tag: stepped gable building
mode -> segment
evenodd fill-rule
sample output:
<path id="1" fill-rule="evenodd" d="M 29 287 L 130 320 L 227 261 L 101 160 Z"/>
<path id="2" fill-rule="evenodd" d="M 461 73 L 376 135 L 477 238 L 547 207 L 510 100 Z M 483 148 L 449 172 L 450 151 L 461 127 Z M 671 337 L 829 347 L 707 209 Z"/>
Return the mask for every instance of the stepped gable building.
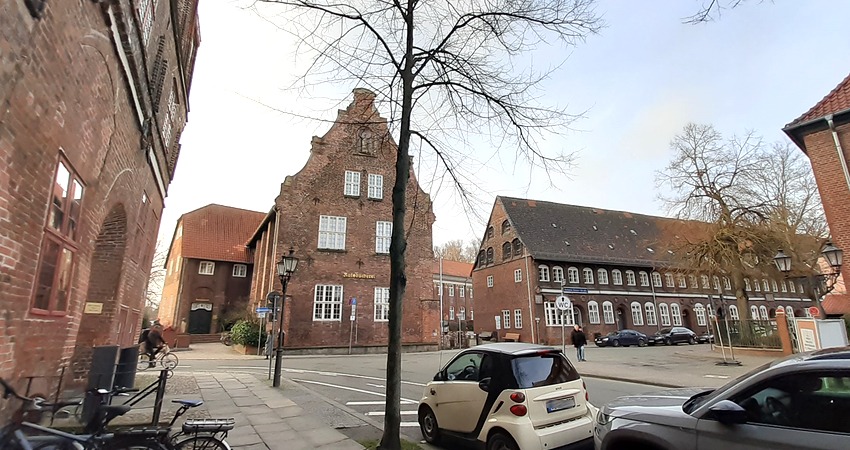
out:
<path id="1" fill-rule="evenodd" d="M 834 244 L 846 252 L 850 249 L 850 178 L 850 109 L 850 74 L 829 93 L 808 111 L 782 129 L 807 155 L 811 163 Z M 850 299 L 841 280 L 846 280 L 850 272 L 850 265 L 845 263 L 842 268 L 842 275 L 835 291 L 823 299 L 822 304 L 826 313 L 831 316 L 850 314 Z"/>
<path id="2" fill-rule="evenodd" d="M 285 178 L 274 206 L 248 243 L 255 256 L 251 298 L 256 304 L 265 306 L 268 292 L 281 290 L 275 264 L 292 247 L 300 262 L 288 286 L 285 304 L 285 350 L 291 351 L 321 348 L 348 350 L 350 340 L 356 352 L 386 346 L 388 337 L 387 327 L 390 266 L 389 247 L 392 230 L 392 190 L 397 150 L 384 119 L 374 105 L 375 95 L 366 89 L 354 89 L 354 101 L 344 110 L 340 110 L 336 121 L 324 136 L 312 138 L 310 158 L 299 172 Z M 402 336 L 404 345 L 422 348 L 435 348 L 439 334 L 439 304 L 433 293 L 432 211 L 430 197 L 420 187 L 411 168 L 407 192 L 406 231 L 408 238 L 406 253 L 407 286 L 404 298 Z"/>
<path id="3" fill-rule="evenodd" d="M 166 260 L 166 276 L 159 311 L 159 319 L 164 326 L 173 326 L 178 332 L 193 334 L 193 342 L 198 342 L 202 335 L 219 333 L 238 318 L 244 317 L 250 303 L 249 299 L 254 259 L 245 244 L 264 217 L 265 213 L 212 204 L 182 215 L 178 220 Z"/>
<path id="4" fill-rule="evenodd" d="M 698 231 L 693 222 L 595 208 L 500 196 L 496 198 L 472 275 L 476 302 L 475 332 L 490 331 L 503 338 L 506 333 L 518 333 L 523 342 L 560 343 L 562 325 L 581 324 L 589 335 L 627 328 L 649 333 L 671 326 L 686 326 L 698 332 L 706 331 L 708 315 L 722 305 L 726 307 L 731 320 L 739 317 L 729 278 L 677 271 L 671 248 L 676 248 L 678 241 Z M 767 320 L 775 316 L 776 309 L 782 307 L 787 313 L 802 317 L 810 303 L 797 284 L 763 274 L 750 274 L 746 280 L 752 317 Z M 556 306 L 556 298 L 565 291 L 572 302 L 573 314 L 562 316 Z"/>
<path id="5" fill-rule="evenodd" d="M 108 345 L 135 346 L 161 213 L 180 150 L 179 138 L 187 119 L 189 93 L 196 51 L 200 41 L 196 0 L 99 2 L 89 1 L 0 0 L 0 165 L 0 377 L 13 382 L 22 392 L 50 397 L 59 389 L 87 379 L 93 346 Z"/>
<path id="6" fill-rule="evenodd" d="M 442 300 L 442 316 L 444 323 L 444 332 L 462 330 L 473 330 L 474 310 L 472 279 L 471 274 L 474 264 L 462 262 L 438 259 L 433 265 L 434 297 Z"/>

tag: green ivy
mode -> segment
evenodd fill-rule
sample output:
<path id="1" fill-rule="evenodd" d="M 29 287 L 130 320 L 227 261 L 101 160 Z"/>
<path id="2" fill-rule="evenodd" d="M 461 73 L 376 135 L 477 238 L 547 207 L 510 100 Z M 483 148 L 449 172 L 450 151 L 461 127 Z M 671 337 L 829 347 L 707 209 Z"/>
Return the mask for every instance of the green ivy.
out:
<path id="1" fill-rule="evenodd" d="M 246 346 L 257 347 L 259 346 L 259 337 L 260 327 L 258 323 L 246 320 L 241 320 L 235 323 L 230 331 L 233 343 Z"/>

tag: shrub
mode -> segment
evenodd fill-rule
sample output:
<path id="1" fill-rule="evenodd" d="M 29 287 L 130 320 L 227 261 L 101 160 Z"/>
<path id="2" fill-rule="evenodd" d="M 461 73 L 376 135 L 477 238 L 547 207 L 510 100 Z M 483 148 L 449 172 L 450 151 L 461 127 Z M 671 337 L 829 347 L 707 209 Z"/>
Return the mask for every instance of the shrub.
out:
<path id="1" fill-rule="evenodd" d="M 233 343 L 246 346 L 259 347 L 259 339 L 260 327 L 258 323 L 246 320 L 240 320 L 234 324 L 230 331 Z"/>

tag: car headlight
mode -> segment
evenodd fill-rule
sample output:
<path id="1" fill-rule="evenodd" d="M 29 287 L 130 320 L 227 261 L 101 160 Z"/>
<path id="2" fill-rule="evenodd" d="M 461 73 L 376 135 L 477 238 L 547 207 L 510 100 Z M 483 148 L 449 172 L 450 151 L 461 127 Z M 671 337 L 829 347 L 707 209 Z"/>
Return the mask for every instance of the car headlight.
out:
<path id="1" fill-rule="evenodd" d="M 608 341 L 608 338 L 602 338 L 602 341 Z"/>
<path id="2" fill-rule="evenodd" d="M 607 414 L 604 413 L 602 409 L 600 409 L 596 417 L 596 420 L 597 424 L 602 425 L 606 425 L 610 422 L 611 416 Z"/>

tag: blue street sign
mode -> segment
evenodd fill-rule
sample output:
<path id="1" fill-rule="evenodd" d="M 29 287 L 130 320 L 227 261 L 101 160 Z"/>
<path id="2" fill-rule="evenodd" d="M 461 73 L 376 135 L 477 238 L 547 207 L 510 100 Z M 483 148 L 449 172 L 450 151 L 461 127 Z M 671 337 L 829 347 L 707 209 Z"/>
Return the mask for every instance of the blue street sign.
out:
<path id="1" fill-rule="evenodd" d="M 357 301 L 355 297 L 351 297 L 350 300 L 350 305 L 356 305 L 357 303 Z"/>
<path id="2" fill-rule="evenodd" d="M 262 313 L 266 313 L 271 312 L 271 308 L 265 307 L 257 307 L 255 311 L 259 314 Z"/>
<path id="3" fill-rule="evenodd" d="M 589 289 L 585 288 L 567 287 L 563 287 L 561 291 L 565 294 L 572 293 L 583 294 L 587 294 Z"/>

